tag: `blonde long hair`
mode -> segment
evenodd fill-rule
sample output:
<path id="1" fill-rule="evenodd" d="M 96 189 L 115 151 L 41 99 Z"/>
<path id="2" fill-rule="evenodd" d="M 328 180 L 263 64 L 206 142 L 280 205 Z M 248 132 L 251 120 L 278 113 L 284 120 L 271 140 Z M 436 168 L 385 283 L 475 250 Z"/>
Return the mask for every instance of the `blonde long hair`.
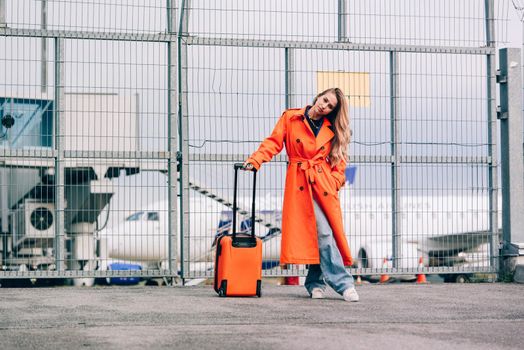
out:
<path id="1" fill-rule="evenodd" d="M 337 99 L 337 105 L 331 113 L 326 116 L 330 121 L 333 126 L 334 136 L 332 143 L 331 150 L 329 155 L 331 166 L 335 166 L 343 159 L 348 160 L 348 147 L 350 140 L 351 132 L 349 126 L 349 121 L 348 102 L 343 92 L 338 88 L 330 88 L 323 91 L 316 96 L 313 101 L 313 105 L 315 104 L 318 98 L 328 93 L 334 93 Z"/>

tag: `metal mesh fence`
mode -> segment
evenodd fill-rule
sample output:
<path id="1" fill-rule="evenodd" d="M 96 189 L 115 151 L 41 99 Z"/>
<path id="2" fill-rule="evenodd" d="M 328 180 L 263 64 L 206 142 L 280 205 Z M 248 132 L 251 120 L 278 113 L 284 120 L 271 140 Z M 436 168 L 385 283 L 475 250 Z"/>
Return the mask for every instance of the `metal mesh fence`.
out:
<path id="1" fill-rule="evenodd" d="M 66 31 L 78 31 L 110 33 L 159 33 L 167 31 L 167 12 L 166 1 L 160 0 L 143 1 L 139 0 L 119 0 L 115 1 L 95 0 L 80 0 L 76 1 L 58 0 L 7 0 L 6 5 L 7 22 L 9 28 L 24 29 L 42 29 Z"/>
<path id="2" fill-rule="evenodd" d="M 134 283 L 137 276 L 199 278 L 213 277 L 215 236 L 230 231 L 233 163 L 244 161 L 270 132 L 284 109 L 309 105 L 316 93 L 327 87 L 340 86 L 349 98 L 352 136 L 346 186 L 339 192 L 347 237 L 356 263 L 351 272 L 373 278 L 382 273 L 412 275 L 421 271 L 447 275 L 496 271 L 499 209 L 494 104 L 494 58 L 496 43 L 506 41 L 505 27 L 510 4 L 506 1 L 341 1 L 146 1 L 142 0 L 0 1 L 0 85 L 0 117 L 15 121 L 11 126 L 0 129 L 0 177 L 3 278 L 83 277 L 76 284 L 93 284 L 96 277 L 116 283 Z M 287 156 L 284 152 L 260 170 L 257 194 L 257 234 L 264 239 L 264 276 L 303 275 L 305 266 L 279 267 L 282 203 Z M 250 178 L 240 179 L 240 210 L 250 208 Z M 251 224 L 245 214 L 239 221 L 240 230 L 249 230 Z"/>
<path id="3" fill-rule="evenodd" d="M 0 112 L 4 119 L 12 119 L 14 124 L 2 127 L 2 217 L 4 277 L 84 277 L 73 280 L 75 284 L 93 285 L 96 277 L 117 283 L 134 282 L 133 276 L 173 276 L 177 274 L 174 258 L 176 229 L 168 230 L 169 209 L 165 203 L 169 193 L 168 171 L 174 162 L 168 137 L 171 133 L 169 121 L 172 93 L 168 84 L 171 73 L 169 44 L 159 39 L 158 34 L 167 34 L 167 21 L 174 17 L 175 6 L 166 6 L 166 2 L 50 1 L 1 1 L 4 36 L 0 38 L 2 48 L 2 78 Z"/>
<path id="4" fill-rule="evenodd" d="M 225 198 L 231 197 L 232 162 L 244 160 L 270 132 L 285 107 L 300 107 L 310 103 L 315 94 L 331 84 L 346 84 L 350 105 L 351 126 L 354 134 L 350 148 L 350 159 L 357 170 L 354 183 L 345 187 L 340 194 L 348 239 L 360 267 L 352 271 L 358 274 L 377 274 L 384 271 L 406 273 L 421 270 L 419 258 L 423 257 L 424 271 L 453 273 L 493 271 L 494 256 L 487 247 L 499 238 L 490 223 L 496 222 L 497 210 L 490 207 L 497 186 L 493 184 L 491 118 L 491 65 L 486 58 L 490 53 L 482 50 L 490 45 L 490 11 L 485 2 L 428 2 L 423 4 L 406 2 L 331 2 L 325 5 L 314 2 L 287 3 L 222 2 L 213 4 L 194 1 L 190 4 L 189 34 L 187 54 L 188 98 L 187 122 L 189 155 L 201 162 L 188 164 L 189 178 L 198 178 L 199 185 Z M 281 220 L 281 205 L 286 164 L 284 155 L 260 171 L 260 215 L 270 216 L 263 223 Z M 278 269 L 279 234 L 259 224 L 257 231 L 265 240 L 266 275 L 303 274 L 303 265 L 291 271 Z M 188 276 L 201 275 L 187 259 Z M 231 216 L 230 209 L 223 208 L 224 221 Z M 204 276 L 212 276 L 210 262 Z M 241 189 L 249 194 L 248 180 Z M 496 9 L 502 13 L 507 10 L 507 4 Z M 250 207 L 247 197 L 243 208 Z M 199 125 L 211 126 L 204 131 Z"/>

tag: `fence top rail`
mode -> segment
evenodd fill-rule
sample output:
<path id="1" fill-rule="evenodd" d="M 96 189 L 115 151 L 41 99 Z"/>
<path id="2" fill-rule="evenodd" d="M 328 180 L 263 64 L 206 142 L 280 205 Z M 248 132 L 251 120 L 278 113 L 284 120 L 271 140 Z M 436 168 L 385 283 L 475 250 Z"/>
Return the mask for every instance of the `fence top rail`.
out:
<path id="1" fill-rule="evenodd" d="M 410 53 L 436 53 L 459 54 L 482 55 L 494 55 L 496 51 L 495 47 L 467 47 L 404 45 L 370 44 L 363 44 L 347 42 L 332 42 L 298 41 L 265 40 L 247 39 L 219 38 L 192 36 L 185 36 L 184 41 L 189 45 L 216 46 L 226 46 L 270 48 L 320 49 L 337 50 L 362 51 L 401 52 Z"/>
<path id="2" fill-rule="evenodd" d="M 126 41 L 160 42 L 171 42 L 177 40 L 177 32 L 167 33 L 157 33 L 153 34 L 145 33 L 109 32 L 85 31 L 56 30 L 5 28 L 0 27 L 0 36 L 13 37 L 25 37 L 48 38 L 75 39 L 105 40 Z"/>
<path id="3" fill-rule="evenodd" d="M 484 55 L 495 55 L 496 47 L 481 47 L 432 46 L 410 45 L 364 44 L 343 42 L 294 41 L 220 38 L 192 36 L 182 32 L 183 41 L 188 45 L 217 46 L 252 47 L 263 48 L 284 48 L 307 49 L 319 49 L 359 51 L 399 52 L 412 53 L 432 53 L 455 54 Z M 178 40 L 178 32 L 149 34 L 143 33 L 109 32 L 76 31 L 62 30 L 28 29 L 5 28 L 0 28 L 0 36 L 11 37 L 27 37 L 100 40 L 131 41 L 158 42 L 173 42 Z"/>

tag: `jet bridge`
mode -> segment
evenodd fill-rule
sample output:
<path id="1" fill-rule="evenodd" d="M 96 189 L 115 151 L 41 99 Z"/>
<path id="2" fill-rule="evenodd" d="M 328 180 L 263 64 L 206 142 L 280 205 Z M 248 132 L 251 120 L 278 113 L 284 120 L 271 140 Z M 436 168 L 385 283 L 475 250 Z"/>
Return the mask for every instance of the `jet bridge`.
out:
<path id="1" fill-rule="evenodd" d="M 138 122 L 139 104 L 138 95 L 123 96 L 114 94 L 73 93 L 64 95 L 61 110 L 61 158 L 58 164 L 54 120 L 56 106 L 54 100 L 45 96 L 30 98 L 19 96 L 0 97 L 0 185 L 0 209 L 2 265 L 6 270 L 43 269 L 55 269 L 55 231 L 57 207 L 56 165 L 64 166 L 64 227 L 66 238 L 66 261 L 74 265 L 67 268 L 91 270 L 96 268 L 95 240 L 94 235 L 96 221 L 101 211 L 110 201 L 114 193 L 111 179 L 122 174 L 131 175 L 143 170 L 160 170 L 144 164 L 128 155 L 139 152 L 139 126 Z M 114 157 L 119 154 L 123 157 Z"/>

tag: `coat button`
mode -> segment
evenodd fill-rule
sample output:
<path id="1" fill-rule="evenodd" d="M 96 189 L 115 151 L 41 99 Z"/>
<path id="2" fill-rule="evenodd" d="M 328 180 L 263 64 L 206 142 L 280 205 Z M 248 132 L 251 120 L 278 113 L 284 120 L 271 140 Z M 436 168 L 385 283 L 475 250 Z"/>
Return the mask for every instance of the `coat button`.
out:
<path id="1" fill-rule="evenodd" d="M 304 189 L 303 185 L 302 187 L 301 185 L 299 188 L 300 191 L 303 191 Z"/>
<path id="2" fill-rule="evenodd" d="M 323 146 L 321 146 L 320 150 L 324 150 L 326 148 Z"/>
<path id="3" fill-rule="evenodd" d="M 300 143 L 301 142 L 299 138 L 297 138 L 296 141 L 298 143 Z"/>
<path id="4" fill-rule="evenodd" d="M 326 196 L 329 194 L 326 192 L 324 192 L 323 195 Z"/>
<path id="5" fill-rule="evenodd" d="M 301 167 L 302 163 L 303 162 L 299 162 L 297 163 L 298 167 Z"/>
<path id="6" fill-rule="evenodd" d="M 322 168 L 318 168 L 318 173 L 322 173 Z"/>

